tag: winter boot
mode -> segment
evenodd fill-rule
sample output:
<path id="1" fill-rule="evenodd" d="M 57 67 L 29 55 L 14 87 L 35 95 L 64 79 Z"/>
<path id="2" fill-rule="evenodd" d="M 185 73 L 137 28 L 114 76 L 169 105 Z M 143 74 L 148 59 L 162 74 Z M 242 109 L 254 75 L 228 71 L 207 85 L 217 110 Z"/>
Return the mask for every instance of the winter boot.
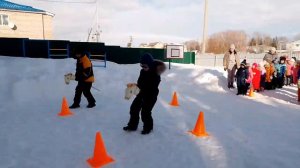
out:
<path id="1" fill-rule="evenodd" d="M 75 103 L 74 103 L 68 108 L 73 109 L 80 108 L 80 105 Z"/>
<path id="2" fill-rule="evenodd" d="M 136 128 L 131 127 L 129 126 L 125 126 L 127 127 L 123 127 L 123 130 L 128 132 L 135 131 L 138 129 Z"/>
<path id="3" fill-rule="evenodd" d="M 92 108 L 96 106 L 96 104 L 94 103 L 89 103 L 87 107 L 88 108 Z"/>
<path id="4" fill-rule="evenodd" d="M 143 135 L 145 135 L 150 134 L 153 129 L 145 129 L 140 133 Z"/>

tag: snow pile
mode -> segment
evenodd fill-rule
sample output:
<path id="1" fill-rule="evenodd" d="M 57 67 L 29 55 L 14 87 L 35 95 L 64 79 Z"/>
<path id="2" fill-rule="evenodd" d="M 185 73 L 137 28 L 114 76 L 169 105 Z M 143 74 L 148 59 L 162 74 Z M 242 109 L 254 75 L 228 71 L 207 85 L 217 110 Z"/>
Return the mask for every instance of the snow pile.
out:
<path id="1" fill-rule="evenodd" d="M 82 108 L 72 111 L 76 114 L 69 118 L 59 118 L 56 114 L 60 111 L 62 98 L 65 95 L 71 104 L 76 84 L 64 85 L 64 74 L 75 71 L 75 60 L 71 59 L 61 60 L 56 60 L 0 57 L 0 136 L 0 168 L 7 168 L 36 168 L 41 167 L 54 168 L 77 168 L 88 167 L 85 160 L 93 154 L 95 132 L 101 131 L 109 154 L 115 158 L 116 162 L 106 167 L 127 168 L 142 168 L 167 167 L 180 168 L 184 167 L 195 168 L 201 167 L 214 168 L 263 168 L 267 167 L 278 168 L 294 168 L 300 166 L 300 107 L 296 100 L 296 88 L 290 87 L 279 90 L 256 94 L 256 98 L 240 97 L 235 95 L 236 91 L 229 91 L 226 87 L 225 72 L 220 69 L 207 68 L 190 65 L 173 65 L 171 70 L 166 72 L 162 77 L 159 99 L 153 111 L 154 123 L 154 132 L 147 136 L 143 136 L 138 132 L 129 133 L 123 132 L 122 127 L 127 124 L 129 116 L 128 112 L 131 102 L 124 100 L 124 90 L 127 83 L 136 81 L 139 74 L 139 65 L 118 65 L 110 62 L 107 68 L 94 68 L 96 80 L 94 86 L 102 91 L 92 90 L 97 102 L 96 109 L 86 109 L 87 102 L 83 97 Z M 204 139 L 198 139 L 186 132 L 193 128 L 200 111 L 205 111 L 206 127 L 211 136 Z M 173 91 L 177 91 L 181 107 L 175 108 L 169 106 Z"/>

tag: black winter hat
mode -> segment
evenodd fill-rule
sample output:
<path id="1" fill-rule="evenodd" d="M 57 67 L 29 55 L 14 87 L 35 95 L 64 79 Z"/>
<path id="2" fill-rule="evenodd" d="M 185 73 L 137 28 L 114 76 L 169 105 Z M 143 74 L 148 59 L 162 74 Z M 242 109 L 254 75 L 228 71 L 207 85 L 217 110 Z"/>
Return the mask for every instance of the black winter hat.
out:
<path id="1" fill-rule="evenodd" d="M 286 61 L 286 57 L 285 56 L 281 56 L 280 59 L 281 62 L 282 60 Z"/>
<path id="2" fill-rule="evenodd" d="M 149 67 L 153 67 L 152 66 L 154 62 L 154 60 L 151 54 L 147 53 L 145 53 L 141 58 L 140 62 L 141 64 L 145 64 L 149 66 Z"/>
<path id="3" fill-rule="evenodd" d="M 242 65 L 246 66 L 247 64 L 246 59 L 245 59 L 241 62 L 241 66 Z"/>

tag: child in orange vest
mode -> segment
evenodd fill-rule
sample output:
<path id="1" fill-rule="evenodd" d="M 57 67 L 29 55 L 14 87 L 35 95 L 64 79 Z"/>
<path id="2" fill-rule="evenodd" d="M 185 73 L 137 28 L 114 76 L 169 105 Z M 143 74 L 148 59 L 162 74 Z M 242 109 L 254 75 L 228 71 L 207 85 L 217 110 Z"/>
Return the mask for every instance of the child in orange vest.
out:
<path id="1" fill-rule="evenodd" d="M 267 87 L 264 89 L 271 90 L 273 89 L 272 86 L 273 75 L 275 71 L 274 66 L 269 64 L 270 63 L 266 63 L 264 67 L 265 67 L 266 73 L 265 86 Z"/>

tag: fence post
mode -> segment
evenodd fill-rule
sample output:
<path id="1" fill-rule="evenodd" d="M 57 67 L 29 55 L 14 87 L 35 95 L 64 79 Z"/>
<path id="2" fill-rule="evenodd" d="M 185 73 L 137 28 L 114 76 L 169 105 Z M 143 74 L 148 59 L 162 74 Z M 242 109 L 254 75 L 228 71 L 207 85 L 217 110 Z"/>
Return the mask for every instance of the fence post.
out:
<path id="1" fill-rule="evenodd" d="M 107 56 L 105 52 L 105 69 L 107 66 L 107 61 L 106 63 L 107 59 L 106 56 Z"/>
<path id="2" fill-rule="evenodd" d="M 70 57 L 69 44 L 70 43 L 67 43 L 67 58 L 71 58 Z"/>
<path id="3" fill-rule="evenodd" d="M 215 54 L 214 65 L 214 67 L 216 67 L 217 57 Z"/>
<path id="4" fill-rule="evenodd" d="M 22 45 L 23 57 L 26 57 L 26 50 L 25 43 L 25 39 L 22 40 Z"/>
<path id="5" fill-rule="evenodd" d="M 50 53 L 50 41 L 48 39 L 47 43 L 48 55 L 48 59 L 50 59 L 51 58 Z"/>

